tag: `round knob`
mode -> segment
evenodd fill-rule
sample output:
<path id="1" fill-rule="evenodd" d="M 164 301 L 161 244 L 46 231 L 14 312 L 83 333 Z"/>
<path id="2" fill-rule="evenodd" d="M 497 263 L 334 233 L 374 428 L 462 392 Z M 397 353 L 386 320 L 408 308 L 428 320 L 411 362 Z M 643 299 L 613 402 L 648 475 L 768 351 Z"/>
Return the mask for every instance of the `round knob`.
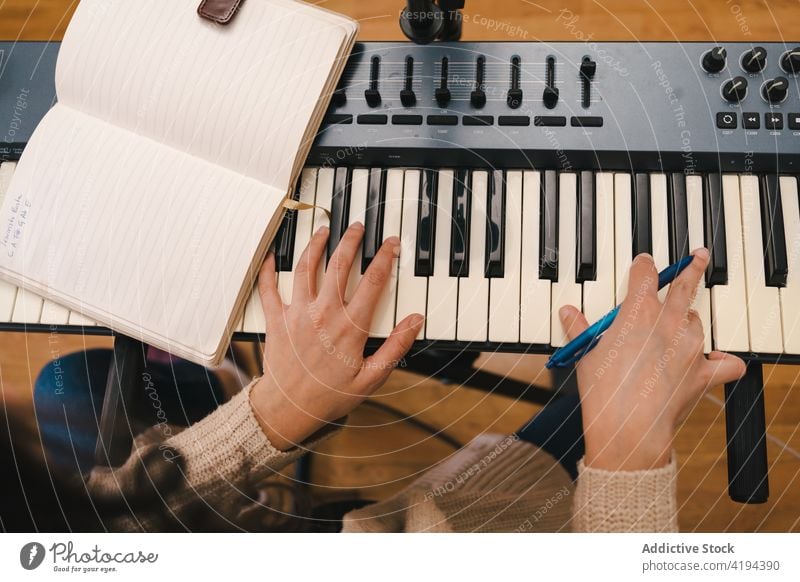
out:
<path id="1" fill-rule="evenodd" d="M 742 56 L 741 61 L 741 65 L 744 70 L 750 73 L 759 73 L 765 68 L 766 64 L 767 51 L 763 47 L 757 46 L 747 51 Z"/>
<path id="2" fill-rule="evenodd" d="M 781 67 L 784 71 L 791 74 L 800 73 L 800 47 L 795 47 L 795 48 L 783 54 L 780 61 Z"/>
<path id="3" fill-rule="evenodd" d="M 788 80 L 784 77 L 776 77 L 776 78 L 766 81 L 762 86 L 761 92 L 764 99 L 770 103 L 779 103 L 786 99 L 789 85 Z"/>
<path id="4" fill-rule="evenodd" d="M 701 63 L 704 70 L 709 73 L 717 73 L 725 68 L 727 52 L 723 47 L 715 47 L 704 54 Z"/>
<path id="5" fill-rule="evenodd" d="M 729 102 L 734 103 L 740 102 L 745 98 L 747 90 L 747 81 L 744 77 L 738 76 L 729 80 L 723 84 L 721 91 L 723 99 Z"/>

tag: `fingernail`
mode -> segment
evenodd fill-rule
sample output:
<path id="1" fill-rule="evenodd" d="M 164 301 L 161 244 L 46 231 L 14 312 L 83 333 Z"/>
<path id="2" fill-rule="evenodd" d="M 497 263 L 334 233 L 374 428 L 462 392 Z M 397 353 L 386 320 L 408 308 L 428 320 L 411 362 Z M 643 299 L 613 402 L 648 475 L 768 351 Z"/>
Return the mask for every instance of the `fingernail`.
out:
<path id="1" fill-rule="evenodd" d="M 400 256 L 401 252 L 401 247 L 399 243 L 392 248 L 392 252 L 394 257 L 397 258 Z"/>
<path id="2" fill-rule="evenodd" d="M 705 248 L 703 247 L 696 250 L 695 249 L 694 255 L 699 258 L 705 261 L 709 259 L 710 255 L 709 251 Z"/>
<path id="3" fill-rule="evenodd" d="M 638 255 L 637 255 L 634 261 L 634 263 L 636 263 L 641 261 L 654 262 L 653 258 L 650 254 L 646 253 L 642 253 Z"/>
<path id="4" fill-rule="evenodd" d="M 329 232 L 329 228 L 330 227 L 322 225 L 324 226 L 320 226 L 316 233 L 317 235 L 321 235 L 326 234 Z"/>
<path id="5" fill-rule="evenodd" d="M 411 319 L 410 322 L 412 327 L 420 326 L 423 322 L 424 320 L 424 316 L 420 314 L 414 314 Z"/>
<path id="6" fill-rule="evenodd" d="M 570 314 L 571 310 L 571 308 L 567 306 L 564 306 L 559 309 L 559 317 L 563 320 L 568 318 Z"/>
<path id="7" fill-rule="evenodd" d="M 351 228 L 355 230 L 364 230 L 364 224 L 358 221 L 351 224 L 350 227 Z"/>

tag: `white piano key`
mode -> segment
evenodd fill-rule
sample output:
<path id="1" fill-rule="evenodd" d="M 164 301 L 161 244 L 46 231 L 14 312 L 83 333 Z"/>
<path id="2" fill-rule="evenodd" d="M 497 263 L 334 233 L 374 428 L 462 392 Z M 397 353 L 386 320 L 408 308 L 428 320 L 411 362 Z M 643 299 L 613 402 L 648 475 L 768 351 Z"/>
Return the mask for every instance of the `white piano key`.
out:
<path id="1" fill-rule="evenodd" d="M 746 308 L 748 320 L 750 351 L 767 353 L 782 353 L 783 347 L 779 291 L 777 287 L 768 287 L 765 282 L 764 251 L 761 222 L 761 213 L 758 177 L 751 175 L 741 175 L 740 180 L 740 192 L 745 275 L 747 298 Z"/>
<path id="2" fill-rule="evenodd" d="M 558 259 L 558 280 L 552 284 L 551 344 L 556 347 L 564 346 L 568 339 L 559 317 L 559 309 L 566 305 L 572 305 L 582 310 L 582 292 L 581 285 L 575 281 L 576 271 L 576 248 L 577 176 L 573 173 L 560 173 L 559 178 L 559 236 Z"/>
<path id="3" fill-rule="evenodd" d="M 615 250 L 615 276 L 616 304 L 622 303 L 627 293 L 629 270 L 633 259 L 632 254 L 633 243 L 632 236 L 631 175 L 622 173 L 614 174 Z"/>
<path id="4" fill-rule="evenodd" d="M 472 196 L 469 241 L 469 269 L 468 276 L 459 278 L 457 337 L 458 341 L 486 341 L 488 337 L 489 281 L 485 276 L 485 259 L 487 216 L 487 199 L 489 174 L 483 170 L 472 172 L 471 179 Z"/>
<path id="5" fill-rule="evenodd" d="M 65 325 L 69 323 L 70 315 L 70 311 L 65 307 L 50 300 L 44 300 L 40 321 L 42 324 L 57 325 Z"/>
<path id="6" fill-rule="evenodd" d="M 279 293 L 284 304 L 290 304 L 293 291 L 294 279 L 294 270 L 312 235 L 312 230 L 316 213 L 325 214 L 321 211 L 316 209 L 298 210 L 296 217 L 295 242 L 293 250 L 292 271 L 286 271 L 279 273 L 278 284 Z M 301 173 L 299 202 L 314 205 L 316 198 L 317 176 L 318 169 L 306 168 Z"/>
<path id="7" fill-rule="evenodd" d="M 690 251 L 705 246 L 704 228 L 702 176 L 693 175 L 686 177 L 687 205 L 688 234 Z M 711 304 L 710 291 L 705 284 L 705 276 L 700 281 L 692 307 L 698 314 L 704 330 L 704 353 L 709 353 L 712 349 Z"/>
<path id="8" fill-rule="evenodd" d="M 317 175 L 316 194 L 315 203 L 318 208 L 314 212 L 312 234 L 317 231 L 320 227 L 325 226 L 330 227 L 330 222 L 327 214 L 323 211 L 318 209 L 325 209 L 330 211 L 332 205 L 332 201 L 335 173 L 335 168 L 319 168 Z M 321 289 L 326 267 L 326 255 L 324 251 L 318 268 L 317 283 L 317 290 Z"/>
<path id="9" fill-rule="evenodd" d="M 669 238 L 668 215 L 667 188 L 666 175 L 662 173 L 651 174 L 650 181 L 652 249 L 654 261 L 658 272 L 669 266 Z M 668 291 L 668 286 L 659 291 L 659 297 L 663 302 Z"/>
<path id="10" fill-rule="evenodd" d="M 369 169 L 354 169 L 352 173 L 352 180 L 349 210 L 349 225 L 359 221 L 364 226 L 365 220 L 369 174 Z M 349 275 L 347 287 L 345 293 L 345 302 L 350 301 L 362 277 L 361 270 L 362 255 L 363 243 L 358 251 Z"/>
<path id="11" fill-rule="evenodd" d="M 583 282 L 583 312 L 590 323 L 597 321 L 612 309 L 615 305 L 615 267 L 614 230 L 614 176 L 610 173 L 599 173 L 595 176 L 596 204 L 596 258 L 597 264 L 596 279 L 592 281 Z"/>
<path id="12" fill-rule="evenodd" d="M 246 304 L 243 318 L 241 331 L 248 333 L 266 333 L 266 324 L 261 303 L 260 297 L 257 286 L 252 291 Z"/>
<path id="13" fill-rule="evenodd" d="M 392 236 L 400 236 L 401 219 L 403 211 L 404 170 L 400 169 L 388 169 L 386 179 L 386 191 L 384 203 L 384 213 L 383 236 L 384 240 Z M 395 326 L 396 301 L 397 297 L 399 259 L 395 259 L 390 279 L 378 302 L 371 326 L 370 337 L 387 338 Z"/>
<path id="14" fill-rule="evenodd" d="M 451 231 L 452 231 L 454 170 L 439 170 L 438 179 L 434 266 L 433 276 L 428 278 L 428 298 L 425 332 L 426 339 L 447 340 L 455 340 L 458 302 L 458 277 L 450 277 Z"/>
<path id="15" fill-rule="evenodd" d="M 13 313 L 18 291 L 17 287 L 5 281 L 0 281 L 0 321 L 5 322 L 10 322 L 12 318 Z M 0 204 L 1 206 L 16 168 L 16 162 L 3 162 L 0 166 Z"/>
<path id="16" fill-rule="evenodd" d="M 416 277 L 415 272 L 415 264 L 418 215 L 421 181 L 421 170 L 408 170 L 405 174 L 401 231 L 401 252 L 399 263 L 396 318 L 398 322 L 415 312 L 425 315 L 427 299 L 427 277 Z M 424 336 L 424 325 L 417 336 L 421 340 Z"/>
<path id="17" fill-rule="evenodd" d="M 800 355 L 800 206 L 798 202 L 798 185 L 796 177 L 780 177 L 781 196 L 788 263 L 787 283 L 779 292 L 781 306 L 784 352 L 788 354 Z"/>
<path id="18" fill-rule="evenodd" d="M 19 287 L 11 319 L 12 323 L 19 323 L 36 324 L 40 322 L 41 315 L 43 304 L 43 297 Z"/>
<path id="19" fill-rule="evenodd" d="M 85 327 L 91 327 L 97 325 L 95 321 L 85 316 L 78 312 L 74 311 L 70 311 L 69 318 L 69 325 Z"/>
<path id="20" fill-rule="evenodd" d="M 506 176 L 506 193 L 504 277 L 489 279 L 489 340 L 497 342 L 520 342 L 520 319 L 519 315 L 520 295 L 522 220 L 523 175 L 521 171 L 507 171 Z"/>
<path id="21" fill-rule="evenodd" d="M 748 325 L 746 312 L 747 300 L 742 239 L 742 223 L 740 203 L 739 180 L 737 175 L 725 174 L 722 178 L 723 199 L 728 268 L 727 285 L 716 285 L 711 288 L 712 324 L 714 345 L 716 349 L 724 351 L 745 351 L 749 350 Z"/>
<path id="22" fill-rule="evenodd" d="M 550 340 L 551 282 L 546 279 L 540 279 L 538 260 L 539 256 L 541 199 L 540 194 L 541 174 L 536 171 L 524 171 L 523 182 L 522 234 L 520 317 L 520 341 L 524 343 L 549 344 Z"/>

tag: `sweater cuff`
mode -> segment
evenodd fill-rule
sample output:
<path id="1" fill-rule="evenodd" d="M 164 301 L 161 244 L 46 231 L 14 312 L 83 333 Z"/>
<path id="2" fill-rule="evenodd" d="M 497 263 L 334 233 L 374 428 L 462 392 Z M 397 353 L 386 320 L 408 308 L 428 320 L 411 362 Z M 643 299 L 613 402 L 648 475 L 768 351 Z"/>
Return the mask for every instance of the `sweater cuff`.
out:
<path id="1" fill-rule="evenodd" d="M 310 449 L 335 431 L 328 431 L 319 438 L 314 438 L 288 451 L 281 451 L 275 448 L 265 435 L 255 416 L 250 403 L 250 391 L 259 379 L 254 379 L 249 385 L 207 417 L 167 440 L 165 444 L 175 448 L 182 459 L 185 473 L 190 485 L 199 490 L 207 490 L 219 485 L 257 481 L 279 471 Z"/>
<path id="2" fill-rule="evenodd" d="M 578 464 L 578 477 L 573 511 L 574 517 L 574 531 L 583 532 L 678 532 L 676 491 L 677 469 L 674 452 L 669 463 L 666 467 L 649 470 L 627 471 L 610 471 L 586 467 L 582 458 Z"/>

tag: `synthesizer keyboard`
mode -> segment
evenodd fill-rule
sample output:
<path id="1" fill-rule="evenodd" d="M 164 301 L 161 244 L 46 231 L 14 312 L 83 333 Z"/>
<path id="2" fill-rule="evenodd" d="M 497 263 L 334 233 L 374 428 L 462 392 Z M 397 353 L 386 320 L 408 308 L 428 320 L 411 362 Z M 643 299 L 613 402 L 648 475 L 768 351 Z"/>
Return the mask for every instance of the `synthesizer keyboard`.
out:
<path id="1" fill-rule="evenodd" d="M 347 225 L 358 220 L 366 225 L 365 242 L 349 287 L 352 291 L 383 237 L 399 235 L 403 253 L 369 335 L 379 341 L 409 312 L 427 315 L 419 346 L 547 353 L 566 342 L 555 314 L 564 303 L 581 306 L 590 320 L 597 319 L 625 296 L 627 266 L 638 252 L 650 252 L 660 268 L 702 245 L 712 249 L 712 261 L 695 304 L 706 330 L 706 351 L 717 348 L 765 361 L 800 361 L 800 210 L 797 203 L 800 168 L 800 49 L 777 44 L 709 43 L 445 43 L 424 47 L 400 43 L 358 43 L 336 92 L 295 194 L 300 200 L 332 210 L 330 255 Z M 0 43 L 0 114 L 12 119 L 0 147 L 0 196 L 36 123 L 54 102 L 55 43 Z M 80 314 L 5 283 L 0 283 L 0 324 L 3 329 L 52 330 L 82 333 L 110 333 Z M 290 302 L 294 265 L 315 228 L 328 220 L 321 211 L 289 212 L 275 242 L 281 295 Z M 263 315 L 255 292 L 235 330 L 237 339 L 251 339 L 264 333 Z"/>

